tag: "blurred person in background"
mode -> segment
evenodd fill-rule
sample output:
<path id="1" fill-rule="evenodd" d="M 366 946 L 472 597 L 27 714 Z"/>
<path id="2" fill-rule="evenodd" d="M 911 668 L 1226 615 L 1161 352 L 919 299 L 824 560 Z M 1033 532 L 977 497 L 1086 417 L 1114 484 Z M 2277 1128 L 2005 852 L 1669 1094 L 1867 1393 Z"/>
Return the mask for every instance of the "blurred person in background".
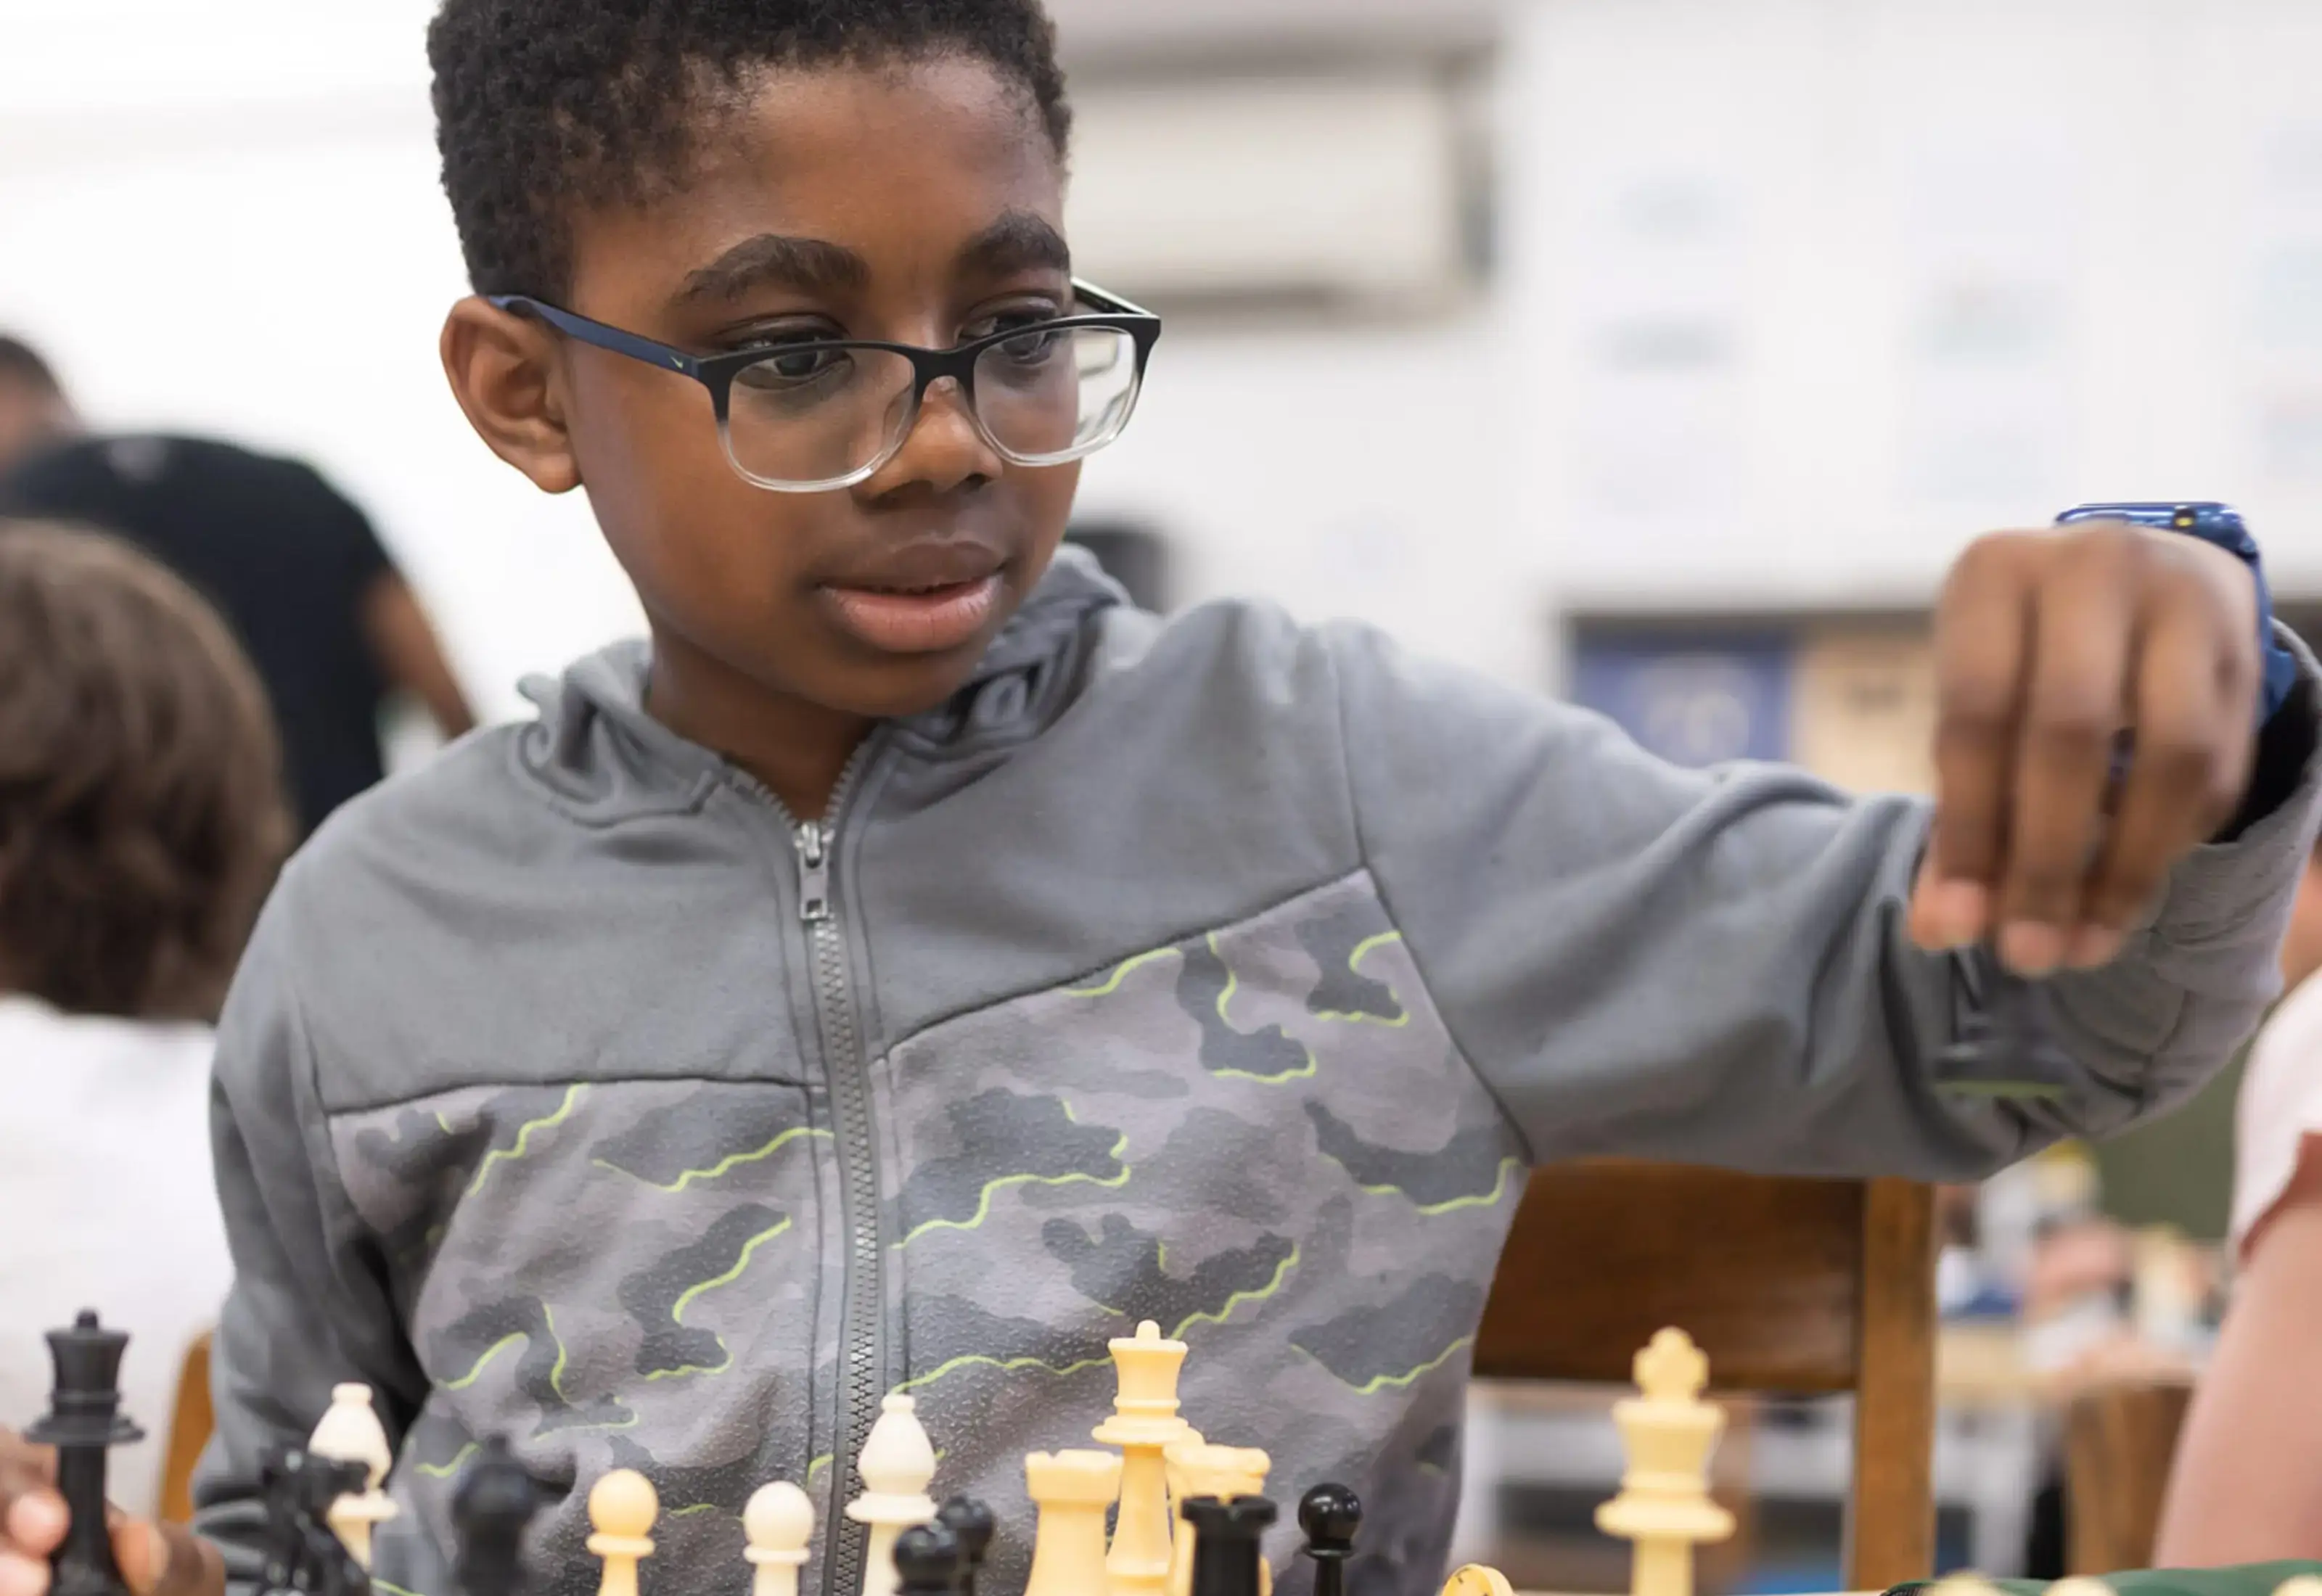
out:
<path id="1" fill-rule="evenodd" d="M 222 621 L 184 583 L 126 544 L 97 534 L 0 520 L 0 1077 L 5 1077 L 8 1156 L 0 1162 L 0 1203 L 32 1220 L 0 1228 L 0 1412 L 32 1415 L 44 1409 L 51 1374 L 41 1333 L 92 1302 L 138 1327 L 149 1348 L 123 1366 L 128 1410 L 151 1418 L 170 1412 L 179 1354 L 215 1320 L 232 1276 L 208 1145 L 211 1025 L 290 834 L 278 746 L 261 686 Z M 150 1512 L 159 1492 L 160 1427 L 118 1463 L 113 1483 L 122 1503 Z"/>
<path id="2" fill-rule="evenodd" d="M 2156 1565 L 2196 1567 L 2322 1557 L 2322 853 L 2310 857 L 2281 955 L 2286 994 L 2254 1043 L 2238 1100 L 2231 1252 L 2240 1272 L 2216 1348 L 2188 1416 L 2155 1546 Z"/>
<path id="3" fill-rule="evenodd" d="M 446 739 L 471 729 L 474 717 L 426 616 L 361 512 L 310 467 L 211 440 L 163 436 L 101 436 L 87 433 L 51 368 L 23 342 L 0 336 L 0 514 L 67 520 L 114 532 L 169 567 L 216 606 L 238 634 L 266 687 L 282 737 L 297 822 L 307 831 L 385 773 L 379 721 L 389 693 L 400 690 L 419 700 Z"/>

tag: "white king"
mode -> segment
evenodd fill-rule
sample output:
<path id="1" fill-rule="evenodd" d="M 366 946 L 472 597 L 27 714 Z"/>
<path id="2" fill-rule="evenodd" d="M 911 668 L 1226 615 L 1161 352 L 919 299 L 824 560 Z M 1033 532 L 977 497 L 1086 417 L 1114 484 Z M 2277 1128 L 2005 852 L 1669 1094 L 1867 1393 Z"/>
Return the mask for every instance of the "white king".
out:
<path id="1" fill-rule="evenodd" d="M 1732 1515 L 1709 1500 L 1708 1461 L 1723 1424 L 1723 1411 L 1700 1398 L 1707 1381 L 1707 1360 L 1684 1331 L 1661 1330 L 1634 1361 L 1634 1376 L 1642 1396 L 1621 1400 L 1613 1411 L 1628 1462 L 1619 1495 L 1598 1509 L 1595 1521 L 1604 1533 L 1633 1543 L 1632 1596 L 1692 1596 L 1694 1546 L 1723 1539 L 1734 1529 Z"/>

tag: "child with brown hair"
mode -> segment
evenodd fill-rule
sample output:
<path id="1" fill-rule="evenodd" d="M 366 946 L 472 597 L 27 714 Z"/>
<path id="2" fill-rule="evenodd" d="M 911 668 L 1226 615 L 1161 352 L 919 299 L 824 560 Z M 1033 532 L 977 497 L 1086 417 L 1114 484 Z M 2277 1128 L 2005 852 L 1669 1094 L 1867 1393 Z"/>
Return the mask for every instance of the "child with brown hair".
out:
<path id="1" fill-rule="evenodd" d="M 0 1199 L 29 1221 L 0 1231 L 0 1413 L 40 1412 L 50 1380 L 40 1333 L 91 1302 L 133 1318 L 151 1339 L 125 1370 L 131 1409 L 151 1419 L 166 1413 L 177 1349 L 214 1321 L 231 1279 L 206 1139 L 212 1024 L 289 834 L 275 734 L 256 678 L 227 628 L 195 593 L 142 554 L 105 536 L 47 524 L 0 522 L 0 1090 L 7 1094 L 8 1157 L 0 1163 Z M 159 1444 L 151 1441 L 124 1455 L 114 1485 L 124 1508 L 150 1511 L 158 1487 Z"/>

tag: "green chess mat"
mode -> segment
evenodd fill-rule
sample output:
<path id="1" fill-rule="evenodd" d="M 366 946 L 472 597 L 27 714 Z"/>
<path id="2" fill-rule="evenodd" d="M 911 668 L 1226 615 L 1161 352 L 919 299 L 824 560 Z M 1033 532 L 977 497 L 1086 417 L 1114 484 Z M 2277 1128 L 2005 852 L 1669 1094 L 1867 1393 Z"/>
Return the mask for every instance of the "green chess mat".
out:
<path id="1" fill-rule="evenodd" d="M 2103 1576 L 2099 1582 L 2119 1596 L 2272 1596 L 2283 1582 L 2300 1576 L 2322 1576 L 2322 1562 L 2285 1561 L 2214 1569 L 2131 1570 Z M 2043 1596 L 2056 1586 L 2050 1582 L 2003 1579 L 1980 1582 L 2006 1596 Z M 1917 1596 L 1933 1589 L 1935 1582 L 1915 1582 L 1894 1587 L 1888 1596 Z"/>

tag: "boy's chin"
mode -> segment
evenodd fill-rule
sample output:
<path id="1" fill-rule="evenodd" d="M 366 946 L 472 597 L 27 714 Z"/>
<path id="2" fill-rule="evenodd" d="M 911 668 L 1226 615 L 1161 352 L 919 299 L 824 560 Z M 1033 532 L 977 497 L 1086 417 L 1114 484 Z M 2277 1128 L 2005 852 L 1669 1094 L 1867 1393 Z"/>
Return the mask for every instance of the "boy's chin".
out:
<path id="1" fill-rule="evenodd" d="M 970 679 L 989 640 L 980 637 L 972 643 L 941 653 L 882 654 L 864 659 L 857 649 L 847 650 L 848 659 L 827 661 L 826 670 L 818 672 L 821 689 L 813 695 L 829 707 L 853 716 L 874 719 L 907 719 L 938 708 L 953 698 Z"/>

